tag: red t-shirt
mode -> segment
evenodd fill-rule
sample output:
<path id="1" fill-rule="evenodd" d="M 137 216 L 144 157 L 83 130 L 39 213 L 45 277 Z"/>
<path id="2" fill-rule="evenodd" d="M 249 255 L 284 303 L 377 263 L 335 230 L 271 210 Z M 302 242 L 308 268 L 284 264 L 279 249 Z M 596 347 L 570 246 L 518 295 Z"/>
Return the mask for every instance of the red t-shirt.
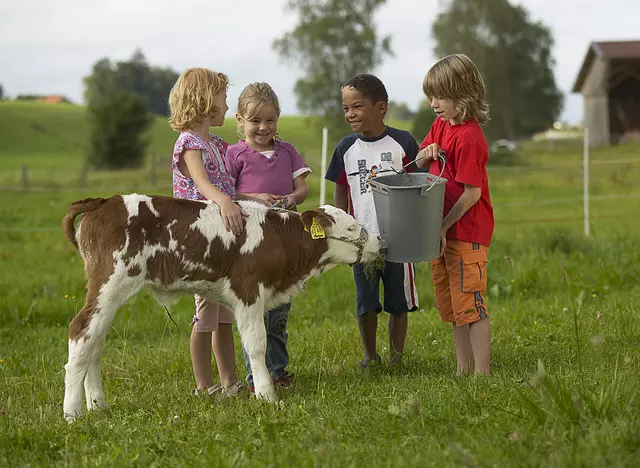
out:
<path id="1" fill-rule="evenodd" d="M 438 117 L 434 122 L 420 149 L 434 143 L 438 144 L 446 154 L 446 165 L 442 176 L 447 179 L 444 202 L 444 216 L 446 216 L 463 193 L 465 184 L 481 188 L 481 198 L 448 231 L 447 238 L 489 246 L 492 238 L 494 227 L 493 209 L 491 204 L 486 167 L 488 162 L 488 145 L 483 132 L 475 120 L 469 120 L 459 125 L 452 125 Z M 430 173 L 438 175 L 442 169 L 442 162 L 438 160 L 431 163 Z"/>

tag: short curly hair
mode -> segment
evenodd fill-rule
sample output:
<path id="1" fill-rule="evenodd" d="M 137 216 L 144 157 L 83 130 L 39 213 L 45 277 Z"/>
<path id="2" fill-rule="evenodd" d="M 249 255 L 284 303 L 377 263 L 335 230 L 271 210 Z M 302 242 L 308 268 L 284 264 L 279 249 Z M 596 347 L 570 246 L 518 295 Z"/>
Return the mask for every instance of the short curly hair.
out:
<path id="1" fill-rule="evenodd" d="M 181 131 L 191 129 L 205 118 L 217 115 L 221 111 L 215 104 L 215 97 L 222 91 L 227 89 L 229 85 L 229 78 L 223 73 L 203 68 L 189 68 L 181 74 L 171 90 L 169 97 L 169 123 L 174 131 Z"/>
<path id="2" fill-rule="evenodd" d="M 371 100 L 372 104 L 374 104 L 381 101 L 387 103 L 389 99 L 387 91 L 382 81 L 374 75 L 370 74 L 359 74 L 349 79 L 342 87 L 342 89 L 353 89 L 360 92 L 364 97 Z"/>

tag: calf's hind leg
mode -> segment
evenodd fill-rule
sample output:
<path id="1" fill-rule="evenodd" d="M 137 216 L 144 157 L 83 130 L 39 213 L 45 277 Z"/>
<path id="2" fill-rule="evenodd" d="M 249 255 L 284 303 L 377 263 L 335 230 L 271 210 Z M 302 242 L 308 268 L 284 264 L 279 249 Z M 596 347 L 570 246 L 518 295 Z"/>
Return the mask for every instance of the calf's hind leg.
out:
<path id="1" fill-rule="evenodd" d="M 140 288 L 130 284 L 126 285 L 120 284 L 117 288 L 109 287 L 111 280 L 102 286 L 89 284 L 85 304 L 71 322 L 69 328 L 69 352 L 68 361 L 65 367 L 65 393 L 63 409 L 65 418 L 71 422 L 82 413 L 83 385 L 86 392 L 86 403 L 89 410 L 105 406 L 104 395 L 100 372 L 100 366 L 102 351 L 106 336 L 117 310 Z"/>
<path id="2" fill-rule="evenodd" d="M 102 351 L 106 337 L 106 333 L 95 345 L 93 356 L 90 361 L 88 366 L 86 375 L 84 379 L 84 387 L 87 411 L 95 410 L 106 407 L 107 405 L 104 398 L 104 392 L 101 377 L 101 361 Z"/>

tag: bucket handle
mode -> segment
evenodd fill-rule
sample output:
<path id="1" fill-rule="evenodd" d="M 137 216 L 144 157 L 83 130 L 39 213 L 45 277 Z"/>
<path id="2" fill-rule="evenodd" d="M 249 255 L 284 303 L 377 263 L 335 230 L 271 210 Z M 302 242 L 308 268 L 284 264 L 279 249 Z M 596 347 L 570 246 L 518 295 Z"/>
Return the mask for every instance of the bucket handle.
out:
<path id="1" fill-rule="evenodd" d="M 439 158 L 442 162 L 442 168 L 439 175 L 437 177 L 433 182 L 428 188 L 424 188 L 421 192 L 421 195 L 426 195 L 442 178 L 443 173 L 446 165 L 446 156 L 444 151 L 440 150 L 438 154 L 438 160 Z"/>

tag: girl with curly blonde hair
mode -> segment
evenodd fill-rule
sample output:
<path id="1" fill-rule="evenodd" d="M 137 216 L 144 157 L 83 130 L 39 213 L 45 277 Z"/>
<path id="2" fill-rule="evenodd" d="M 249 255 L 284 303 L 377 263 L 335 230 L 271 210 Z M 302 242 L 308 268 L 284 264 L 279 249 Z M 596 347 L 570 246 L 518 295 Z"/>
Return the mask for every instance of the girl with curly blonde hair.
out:
<path id="1" fill-rule="evenodd" d="M 234 201 L 237 197 L 234 180 L 224 163 L 228 145 L 224 140 L 210 132 L 208 128 L 222 126 L 228 107 L 226 103 L 229 80 L 225 74 L 202 68 L 191 68 L 182 73 L 170 92 L 169 101 L 170 112 L 169 123 L 174 130 L 180 133 L 174 146 L 171 166 L 173 174 L 173 198 L 196 200 L 209 200 L 219 206 L 225 228 L 237 235 L 243 231 L 243 211 Z M 238 379 L 236 375 L 234 341 L 232 327 L 234 315 L 221 305 L 209 302 L 196 294 L 195 298 L 196 308 L 190 342 L 191 357 L 197 387 L 193 394 L 208 394 L 221 393 L 231 396 L 246 388 Z M 215 354 L 221 385 L 214 385 L 211 367 L 212 346 Z"/>

